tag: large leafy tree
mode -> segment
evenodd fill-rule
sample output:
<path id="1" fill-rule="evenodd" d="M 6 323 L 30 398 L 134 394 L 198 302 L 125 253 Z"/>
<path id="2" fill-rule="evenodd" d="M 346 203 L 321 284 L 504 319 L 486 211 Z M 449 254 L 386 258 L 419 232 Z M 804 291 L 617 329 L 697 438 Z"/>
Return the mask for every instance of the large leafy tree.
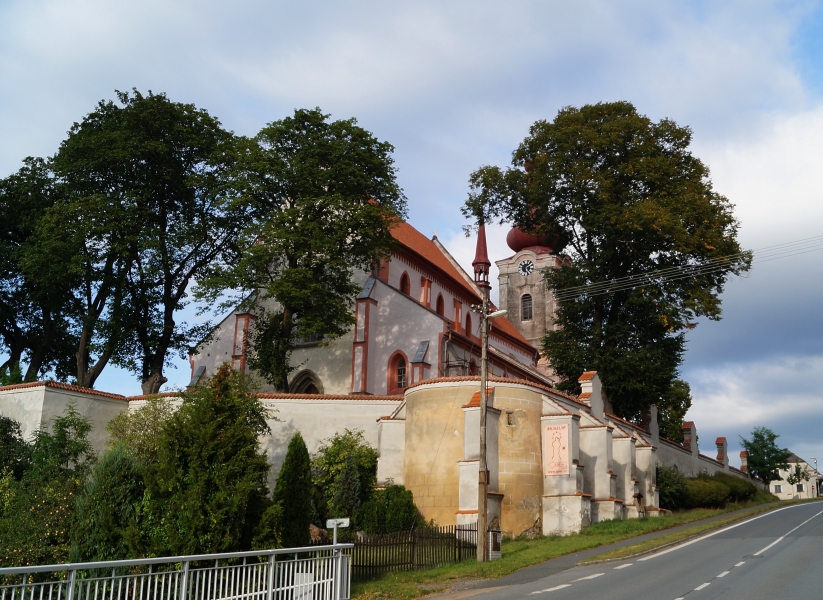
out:
<path id="1" fill-rule="evenodd" d="M 58 251 L 68 238 L 78 251 L 64 255 L 77 263 L 70 273 L 78 283 L 76 293 L 83 322 L 78 359 L 78 384 L 90 387 L 106 362 L 112 360 L 140 375 L 144 394 L 157 393 L 166 379 L 163 372 L 171 353 L 187 354 L 189 347 L 207 331 L 208 324 L 191 326 L 179 320 L 179 311 L 186 306 L 190 284 L 210 267 L 233 258 L 239 233 L 248 220 L 246 204 L 239 201 L 232 185 L 236 137 L 222 128 L 218 120 L 194 105 L 172 102 L 163 94 L 141 94 L 135 90 L 132 94 L 117 92 L 119 102 L 102 102 L 80 123 L 75 124 L 52 162 L 69 196 L 43 228 L 42 253 Z M 89 357 L 95 349 L 99 358 L 93 365 Z"/>
<path id="2" fill-rule="evenodd" d="M 68 293 L 63 284 L 65 280 L 33 277 L 24 270 L 23 260 L 27 253 L 37 250 L 32 238 L 39 222 L 47 210 L 57 202 L 60 192 L 47 162 L 42 159 L 27 158 L 19 171 L 0 181 L 0 277 L 0 338 L 8 357 L 0 368 L 11 370 L 25 361 L 27 365 L 23 379 L 32 380 L 48 371 L 53 371 L 58 379 L 65 379 L 71 371 L 71 355 L 76 341 L 69 315 Z"/>
<path id="3" fill-rule="evenodd" d="M 346 332 L 355 323 L 352 308 L 359 286 L 352 277 L 356 270 L 370 270 L 376 260 L 385 257 L 393 241 L 389 229 L 405 211 L 405 198 L 395 179 L 396 172 L 392 157 L 393 147 L 357 125 L 354 119 L 333 121 L 319 110 L 296 110 L 293 116 L 269 124 L 247 145 L 241 161 L 240 175 L 253 208 L 254 218 L 247 230 L 247 243 L 242 258 L 230 269 L 214 269 L 211 277 L 198 292 L 205 297 L 215 297 L 226 289 L 234 289 L 256 302 L 257 323 L 250 336 L 251 366 L 263 375 L 277 390 L 288 390 L 289 359 L 297 337 L 316 334 L 333 338 Z"/>
<path id="4" fill-rule="evenodd" d="M 666 118 L 656 123 L 641 114 L 627 101 L 561 109 L 554 121 L 537 121 L 513 155 L 512 168 L 483 167 L 471 174 L 471 192 L 463 213 L 478 220 L 498 218 L 517 224 L 526 231 L 548 237 L 556 252 L 565 251 L 568 258 L 563 267 L 546 273 L 548 287 L 559 290 L 669 269 L 677 270 L 681 278 L 653 276 L 643 284 L 599 294 L 583 291 L 574 298 L 561 298 L 556 304 L 555 329 L 546 333 L 543 349 L 561 380 L 560 388 L 576 392 L 579 373 L 596 368 L 615 411 L 624 418 L 640 419 L 650 404 L 657 403 L 663 422 L 685 412 L 690 401 L 687 389 L 677 379 L 685 347 L 685 334 L 700 316 L 717 321 L 721 316 L 720 295 L 729 274 L 745 271 L 751 262 L 737 242 L 738 225 L 728 200 L 713 190 L 707 167 L 690 152 L 691 131 Z"/>
<path id="5" fill-rule="evenodd" d="M 781 479 L 779 471 L 789 469 L 788 459 L 792 456 L 788 449 L 784 449 L 777 446 L 776 441 L 779 436 L 766 427 L 756 427 L 752 430 L 750 439 L 740 437 L 741 444 L 747 453 L 747 468 L 749 473 L 762 481 L 768 486 L 769 482 Z"/>

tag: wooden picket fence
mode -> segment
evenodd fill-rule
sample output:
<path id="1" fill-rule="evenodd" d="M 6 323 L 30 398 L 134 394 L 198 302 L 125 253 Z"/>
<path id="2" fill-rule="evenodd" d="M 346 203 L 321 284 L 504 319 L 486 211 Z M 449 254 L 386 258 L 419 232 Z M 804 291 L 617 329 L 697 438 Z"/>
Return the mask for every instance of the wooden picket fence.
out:
<path id="1" fill-rule="evenodd" d="M 477 526 L 475 525 L 416 528 L 411 530 L 379 535 L 369 535 L 347 534 L 341 538 L 341 542 L 352 543 L 351 558 L 352 576 L 354 580 L 364 581 L 390 572 L 414 570 L 461 562 L 476 555 L 477 533 Z"/>

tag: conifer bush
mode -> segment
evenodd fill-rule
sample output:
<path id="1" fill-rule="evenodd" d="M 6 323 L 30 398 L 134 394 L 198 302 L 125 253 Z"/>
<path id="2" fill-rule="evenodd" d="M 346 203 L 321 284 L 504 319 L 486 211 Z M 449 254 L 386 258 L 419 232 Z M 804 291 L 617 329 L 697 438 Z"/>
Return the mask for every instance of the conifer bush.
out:
<path id="1" fill-rule="evenodd" d="M 366 533 L 379 534 L 408 530 L 423 524 L 423 520 L 414 502 L 412 492 L 401 485 L 390 485 L 384 489 L 376 493 L 374 499 L 366 503 L 361 507 L 359 517 L 359 524 Z"/>
<path id="2" fill-rule="evenodd" d="M 271 534 L 284 547 L 304 547 L 310 543 L 310 528 L 312 512 L 312 480 L 311 463 L 306 446 L 301 434 L 297 431 L 290 441 L 284 462 L 278 475 L 272 498 L 274 504 L 267 509 L 261 525 L 274 526 L 275 531 L 268 535 L 264 530 L 258 533 L 259 539 Z"/>
<path id="3" fill-rule="evenodd" d="M 750 481 L 725 473 L 719 472 L 710 476 L 706 475 L 700 476 L 702 478 L 721 483 L 729 489 L 729 502 L 744 502 L 755 497 L 757 490 L 754 484 Z"/>
<path id="4" fill-rule="evenodd" d="M 245 375 L 224 364 L 208 381 L 181 394 L 183 403 L 163 424 L 156 462 L 146 466 L 146 520 L 154 555 L 179 555 L 250 550 L 259 520 L 269 504 L 266 484 L 269 466 L 265 454 L 260 447 L 258 436 L 268 432 L 267 412 L 253 392 Z"/>

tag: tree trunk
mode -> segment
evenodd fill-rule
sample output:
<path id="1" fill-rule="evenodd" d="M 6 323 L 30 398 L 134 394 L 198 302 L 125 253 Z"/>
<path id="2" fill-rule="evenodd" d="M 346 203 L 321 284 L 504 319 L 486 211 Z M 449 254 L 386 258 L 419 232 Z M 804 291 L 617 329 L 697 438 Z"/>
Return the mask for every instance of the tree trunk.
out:
<path id="1" fill-rule="evenodd" d="M 42 308 L 43 326 L 43 337 L 40 344 L 32 353 L 27 370 L 25 374 L 24 381 L 33 381 L 36 379 L 45 359 L 53 344 L 56 336 L 56 326 L 51 316 L 51 312 L 48 309 Z"/>
<path id="2" fill-rule="evenodd" d="M 158 371 L 154 370 L 141 384 L 142 391 L 144 395 L 149 395 L 158 394 L 162 385 L 169 380 L 163 376 L 162 371 Z"/>

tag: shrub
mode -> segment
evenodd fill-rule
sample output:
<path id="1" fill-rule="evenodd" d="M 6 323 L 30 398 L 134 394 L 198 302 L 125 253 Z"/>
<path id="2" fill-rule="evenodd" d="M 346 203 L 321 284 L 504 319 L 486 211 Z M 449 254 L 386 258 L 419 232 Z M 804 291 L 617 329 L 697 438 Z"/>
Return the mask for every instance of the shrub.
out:
<path id="1" fill-rule="evenodd" d="M 729 488 L 723 483 L 711 479 L 698 477 L 685 479 L 686 486 L 688 491 L 688 506 L 692 508 L 706 508 L 723 507 L 728 499 L 730 494 Z"/>
<path id="2" fill-rule="evenodd" d="M 366 533 L 375 534 L 388 533 L 407 530 L 423 524 L 423 520 L 414 502 L 412 492 L 401 485 L 391 485 L 376 494 L 374 500 L 365 503 L 361 508 L 359 518 L 360 525 Z"/>
<path id="3" fill-rule="evenodd" d="M 363 432 L 358 430 L 354 431 L 346 429 L 343 433 L 339 433 L 323 441 L 312 462 L 312 469 L 315 488 L 315 504 L 321 520 L 333 516 L 334 499 L 337 494 L 337 479 L 347 462 L 349 455 L 353 459 L 359 477 L 359 505 L 361 506 L 371 500 L 376 483 L 377 461 L 378 453 L 365 441 Z"/>
<path id="4" fill-rule="evenodd" d="M 32 446 L 23 439 L 20 424 L 11 418 L 0 415 L 0 472 L 8 469 L 18 481 L 30 466 Z"/>
<path id="5" fill-rule="evenodd" d="M 729 488 L 729 501 L 734 502 L 743 502 L 754 498 L 757 490 L 753 483 L 745 479 L 725 473 L 717 473 L 711 476 L 703 476 L 711 480 L 717 481 L 725 485 Z"/>
<path id="6" fill-rule="evenodd" d="M 140 525 L 141 508 L 145 487 L 143 475 L 135 458 L 123 445 L 119 444 L 105 453 L 96 466 L 77 503 L 77 511 L 71 533 L 72 543 L 70 557 L 70 562 L 83 562 L 117 560 L 145 555 Z"/>
<path id="7" fill-rule="evenodd" d="M 262 539 L 267 535 L 272 535 L 286 548 L 307 546 L 310 541 L 310 528 L 312 513 L 312 484 L 311 463 L 306 445 L 301 435 L 298 431 L 290 441 L 285 459 L 278 476 L 273 495 L 275 506 L 267 510 L 267 515 L 263 522 L 269 526 L 274 526 L 275 531 L 270 534 L 265 532 L 258 533 L 258 537 Z"/>
<path id="8" fill-rule="evenodd" d="M 677 510 L 688 506 L 688 491 L 684 475 L 675 467 L 671 467 L 663 465 L 658 465 L 656 472 L 656 479 L 659 490 L 659 501 L 661 507 L 671 510 Z"/>

